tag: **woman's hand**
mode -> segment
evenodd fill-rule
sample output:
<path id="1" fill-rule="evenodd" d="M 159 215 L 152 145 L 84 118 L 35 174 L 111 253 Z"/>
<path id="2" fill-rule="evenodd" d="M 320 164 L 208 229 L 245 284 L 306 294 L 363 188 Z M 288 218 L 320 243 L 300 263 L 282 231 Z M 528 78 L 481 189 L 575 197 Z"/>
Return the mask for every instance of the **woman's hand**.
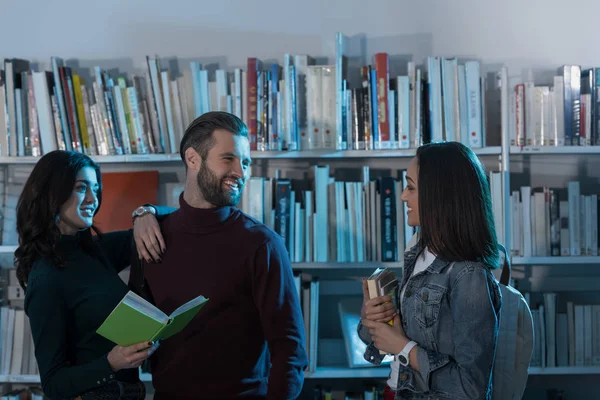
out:
<path id="1" fill-rule="evenodd" d="M 363 287 L 363 304 L 361 314 L 361 319 L 368 319 L 373 321 L 386 322 L 390 321 L 397 313 L 391 296 L 388 295 L 377 297 L 370 300 L 369 295 L 367 280 L 363 278 L 362 289 Z"/>
<path id="2" fill-rule="evenodd" d="M 161 256 L 166 250 L 165 242 L 156 218 L 153 214 L 149 213 L 133 219 L 133 230 L 139 259 L 145 259 L 149 264 L 153 261 L 157 262 L 161 262 Z"/>
<path id="3" fill-rule="evenodd" d="M 390 354 L 398 354 L 405 346 L 409 341 L 402 327 L 402 322 L 399 315 L 396 315 L 393 319 L 393 326 L 391 326 L 385 322 L 379 322 L 366 319 L 362 320 L 363 325 L 369 328 L 369 332 L 376 348 Z"/>
<path id="4" fill-rule="evenodd" d="M 159 345 L 158 340 L 156 343 L 148 342 L 144 342 L 125 347 L 116 345 L 108 355 L 108 361 L 112 369 L 116 372 L 122 369 L 137 368 L 149 357 L 155 352 Z"/>

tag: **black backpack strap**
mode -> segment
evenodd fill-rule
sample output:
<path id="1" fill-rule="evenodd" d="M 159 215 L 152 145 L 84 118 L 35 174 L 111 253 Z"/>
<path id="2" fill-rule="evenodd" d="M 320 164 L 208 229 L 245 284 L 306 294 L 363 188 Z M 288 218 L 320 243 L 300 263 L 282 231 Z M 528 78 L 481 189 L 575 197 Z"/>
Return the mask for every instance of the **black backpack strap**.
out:
<path id="1" fill-rule="evenodd" d="M 144 271 L 145 269 L 142 261 L 138 257 L 137 248 L 135 240 L 132 234 L 132 241 L 131 246 L 132 246 L 130 271 L 129 284 L 128 282 L 129 289 L 151 303 L 151 304 L 155 304 L 154 299 L 146 280 Z"/>
<path id="2" fill-rule="evenodd" d="M 501 276 L 500 279 L 500 283 L 506 286 L 508 286 L 510 281 L 511 271 L 509 257 L 506 250 L 504 246 L 498 243 L 498 247 L 500 251 L 504 254 L 504 259 Z"/>

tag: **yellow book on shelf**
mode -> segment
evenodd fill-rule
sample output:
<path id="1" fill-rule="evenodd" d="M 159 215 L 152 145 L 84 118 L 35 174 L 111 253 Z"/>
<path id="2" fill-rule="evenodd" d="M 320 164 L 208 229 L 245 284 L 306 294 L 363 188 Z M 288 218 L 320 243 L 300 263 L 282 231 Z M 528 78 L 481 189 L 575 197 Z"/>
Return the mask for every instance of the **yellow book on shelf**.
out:
<path id="1" fill-rule="evenodd" d="M 80 76 L 77 74 L 72 74 L 73 88 L 78 124 L 80 129 L 82 145 L 85 152 L 91 150 L 89 136 L 83 103 L 82 96 L 82 84 Z"/>

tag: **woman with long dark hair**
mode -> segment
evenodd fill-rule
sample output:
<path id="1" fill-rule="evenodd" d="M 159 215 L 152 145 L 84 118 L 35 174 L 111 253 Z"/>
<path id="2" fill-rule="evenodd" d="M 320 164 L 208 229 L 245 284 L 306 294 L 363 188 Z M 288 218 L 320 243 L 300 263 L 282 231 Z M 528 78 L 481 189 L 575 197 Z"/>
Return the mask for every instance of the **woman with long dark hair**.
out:
<path id="1" fill-rule="evenodd" d="M 499 255 L 488 182 L 483 166 L 471 149 L 457 142 L 443 142 L 424 145 L 419 148 L 407 171 L 407 185 L 402 194 L 402 200 L 407 203 L 409 225 L 419 227 L 417 244 L 404 254 L 404 274 L 395 296 L 384 296 L 369 300 L 367 285 L 363 282 L 364 304 L 359 332 L 363 340 L 369 344 L 365 357 L 377 364 L 382 360 L 379 350 L 394 355 L 386 396 L 393 398 L 491 399 L 492 371 L 498 334 L 501 299 L 500 288 L 491 270 L 499 266 Z M 386 324 L 393 319 L 393 326 Z"/>
<path id="2" fill-rule="evenodd" d="M 112 342 L 97 334 L 96 330 L 129 290 L 117 273 L 130 265 L 132 248 L 132 230 L 93 235 L 93 219 L 102 202 L 102 188 L 100 168 L 92 159 L 81 153 L 65 151 L 53 151 L 43 156 L 34 167 L 25 185 L 17 205 L 17 230 L 19 237 L 19 245 L 14 255 L 18 281 L 25 290 L 25 311 L 29 318 L 43 390 L 52 399 L 72 398 L 113 386 L 138 388 L 139 394 L 144 392 L 143 384 L 139 382 L 138 367 L 157 348 L 151 343 L 141 343 L 127 347 L 115 346 Z"/>

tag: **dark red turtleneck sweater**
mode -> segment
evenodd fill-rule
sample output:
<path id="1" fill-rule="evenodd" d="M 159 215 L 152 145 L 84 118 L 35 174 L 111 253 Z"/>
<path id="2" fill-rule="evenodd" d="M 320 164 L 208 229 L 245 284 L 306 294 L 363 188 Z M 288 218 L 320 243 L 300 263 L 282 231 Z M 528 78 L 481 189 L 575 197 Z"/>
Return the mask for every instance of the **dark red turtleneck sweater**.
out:
<path id="1" fill-rule="evenodd" d="M 187 204 L 181 195 L 180 208 L 160 223 L 167 248 L 161 264 L 148 264 L 144 269 L 148 285 L 157 307 L 168 314 L 184 303 L 199 295 L 204 295 L 209 301 L 190 324 L 180 333 L 164 341 L 153 357 L 152 366 L 153 385 L 156 391 L 155 399 L 193 399 L 242 398 L 282 400 L 298 398 L 302 387 L 304 370 L 307 364 L 303 320 L 288 253 L 280 236 L 267 227 L 233 207 L 213 209 L 197 209 Z"/>

